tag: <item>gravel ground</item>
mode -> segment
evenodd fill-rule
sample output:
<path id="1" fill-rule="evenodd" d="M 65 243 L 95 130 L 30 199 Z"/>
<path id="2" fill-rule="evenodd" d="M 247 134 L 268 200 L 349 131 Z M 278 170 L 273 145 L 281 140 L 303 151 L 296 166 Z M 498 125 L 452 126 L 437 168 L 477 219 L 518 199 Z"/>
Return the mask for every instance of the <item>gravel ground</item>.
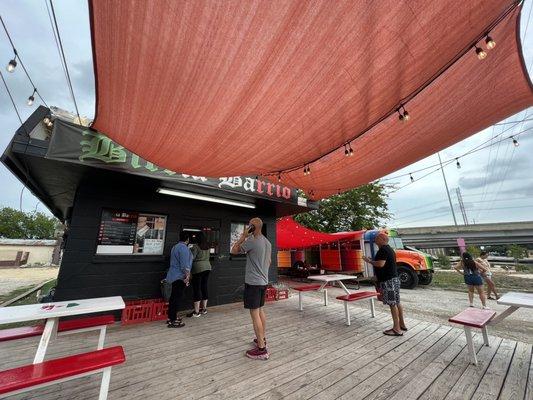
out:
<path id="1" fill-rule="evenodd" d="M 55 268 L 12 268 L 0 269 L 0 295 L 4 295 L 14 290 L 24 287 L 35 285 L 48 280 L 56 278 L 59 270 L 56 266 Z"/>
<path id="2" fill-rule="evenodd" d="M 401 289 L 401 299 L 406 316 L 442 324 L 449 324 L 448 319 L 468 307 L 468 297 L 466 292 L 461 292 L 420 286 L 413 290 Z M 533 309 L 521 308 L 498 324 L 488 327 L 489 334 L 533 344 Z M 327 295 L 335 302 L 335 297 L 344 293 L 340 288 L 330 288 Z M 500 313 L 508 307 L 499 305 L 493 300 L 488 300 L 488 306 Z M 379 311 L 388 312 L 389 307 L 377 301 L 376 306 Z M 351 303 L 354 307 L 367 308 L 369 304 L 365 301 Z M 321 297 L 319 293 L 307 292 L 303 296 L 310 295 Z M 481 307 L 479 299 L 476 295 L 474 305 Z M 362 285 L 360 290 L 368 290 L 374 287 Z M 296 291 L 293 295 L 297 296 Z"/>

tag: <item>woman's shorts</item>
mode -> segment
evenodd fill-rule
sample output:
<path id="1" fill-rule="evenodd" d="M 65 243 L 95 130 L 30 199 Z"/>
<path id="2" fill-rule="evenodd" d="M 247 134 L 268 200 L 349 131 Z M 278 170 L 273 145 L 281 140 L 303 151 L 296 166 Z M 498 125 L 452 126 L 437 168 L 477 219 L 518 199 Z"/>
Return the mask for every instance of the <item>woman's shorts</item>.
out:
<path id="1" fill-rule="evenodd" d="M 382 293 L 382 300 L 383 304 L 391 306 L 400 304 L 400 281 L 398 277 L 395 277 L 387 281 L 379 282 L 379 286 Z"/>
<path id="2" fill-rule="evenodd" d="M 483 285 L 483 281 L 480 275 L 474 274 L 470 274 L 468 275 L 464 275 L 464 280 L 467 285 L 472 286 L 479 286 Z"/>

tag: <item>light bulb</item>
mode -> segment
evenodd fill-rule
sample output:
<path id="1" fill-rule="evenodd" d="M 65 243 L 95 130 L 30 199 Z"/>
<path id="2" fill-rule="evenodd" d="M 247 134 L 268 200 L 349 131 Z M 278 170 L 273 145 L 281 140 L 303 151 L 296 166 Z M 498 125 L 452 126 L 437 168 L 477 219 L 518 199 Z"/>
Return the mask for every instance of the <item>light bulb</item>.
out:
<path id="1" fill-rule="evenodd" d="M 496 42 L 494 41 L 492 37 L 488 36 L 487 35 L 485 42 L 488 49 L 492 49 L 496 46 Z"/>
<path id="2" fill-rule="evenodd" d="M 17 65 L 16 59 L 15 58 L 10 60 L 6 68 L 9 73 L 10 71 L 10 73 L 14 71 Z"/>
<path id="3" fill-rule="evenodd" d="M 513 143 L 515 147 L 518 147 L 519 146 L 519 142 L 514 138 L 513 139 Z"/>
<path id="4" fill-rule="evenodd" d="M 461 169 L 461 165 L 458 159 L 456 159 L 456 163 L 457 169 Z"/>
<path id="5" fill-rule="evenodd" d="M 399 120 L 403 122 L 404 121 L 404 117 L 403 114 L 399 113 Z"/>
<path id="6" fill-rule="evenodd" d="M 35 100 L 33 95 L 32 95 L 28 98 L 27 103 L 27 105 L 30 106 L 32 106 L 33 102 L 34 104 L 34 100 Z"/>
<path id="7" fill-rule="evenodd" d="M 403 117 L 405 121 L 408 121 L 410 118 L 410 116 L 408 112 L 406 111 L 404 111 Z"/>
<path id="8" fill-rule="evenodd" d="M 482 60 L 486 58 L 487 54 L 482 48 L 476 47 L 476 52 L 478 59 Z"/>
<path id="9" fill-rule="evenodd" d="M 351 145 L 349 151 L 349 156 L 353 156 L 354 152 L 352 148 L 351 149 Z"/>
<path id="10" fill-rule="evenodd" d="M 45 117 L 43 120 L 43 121 L 47 126 L 50 121 L 50 118 L 49 117 Z"/>
<path id="11" fill-rule="evenodd" d="M 345 153 L 344 151 L 345 156 L 349 156 L 349 151 L 347 147 L 345 145 Z"/>
<path id="12" fill-rule="evenodd" d="M 410 179 L 413 184 L 414 180 L 414 179 L 412 175 L 410 173 Z"/>
<path id="13" fill-rule="evenodd" d="M 52 127 L 53 125 L 52 121 L 50 120 L 47 124 L 46 123 L 47 127 Z"/>

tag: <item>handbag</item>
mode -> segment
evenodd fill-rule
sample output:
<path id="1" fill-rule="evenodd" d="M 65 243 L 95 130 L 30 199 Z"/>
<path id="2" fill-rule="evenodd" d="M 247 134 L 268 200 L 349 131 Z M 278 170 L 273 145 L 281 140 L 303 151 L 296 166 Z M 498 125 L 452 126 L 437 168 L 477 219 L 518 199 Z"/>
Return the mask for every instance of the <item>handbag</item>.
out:
<path id="1" fill-rule="evenodd" d="M 164 300 L 168 302 L 171 296 L 172 290 L 172 283 L 169 283 L 166 279 L 162 279 L 160 283 L 161 294 Z"/>

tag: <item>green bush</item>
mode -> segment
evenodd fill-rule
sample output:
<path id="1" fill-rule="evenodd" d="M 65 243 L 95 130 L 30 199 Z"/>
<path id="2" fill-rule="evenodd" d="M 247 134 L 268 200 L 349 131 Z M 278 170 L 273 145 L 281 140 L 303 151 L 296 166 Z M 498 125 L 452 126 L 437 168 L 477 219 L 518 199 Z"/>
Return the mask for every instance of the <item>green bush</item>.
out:
<path id="1" fill-rule="evenodd" d="M 443 269 L 449 269 L 451 268 L 451 264 L 450 260 L 447 256 L 443 255 L 439 255 L 437 259 L 438 266 Z"/>
<path id="2" fill-rule="evenodd" d="M 515 270 L 518 272 L 522 272 L 533 273 L 533 265 L 525 265 L 519 264 L 515 266 Z"/>

